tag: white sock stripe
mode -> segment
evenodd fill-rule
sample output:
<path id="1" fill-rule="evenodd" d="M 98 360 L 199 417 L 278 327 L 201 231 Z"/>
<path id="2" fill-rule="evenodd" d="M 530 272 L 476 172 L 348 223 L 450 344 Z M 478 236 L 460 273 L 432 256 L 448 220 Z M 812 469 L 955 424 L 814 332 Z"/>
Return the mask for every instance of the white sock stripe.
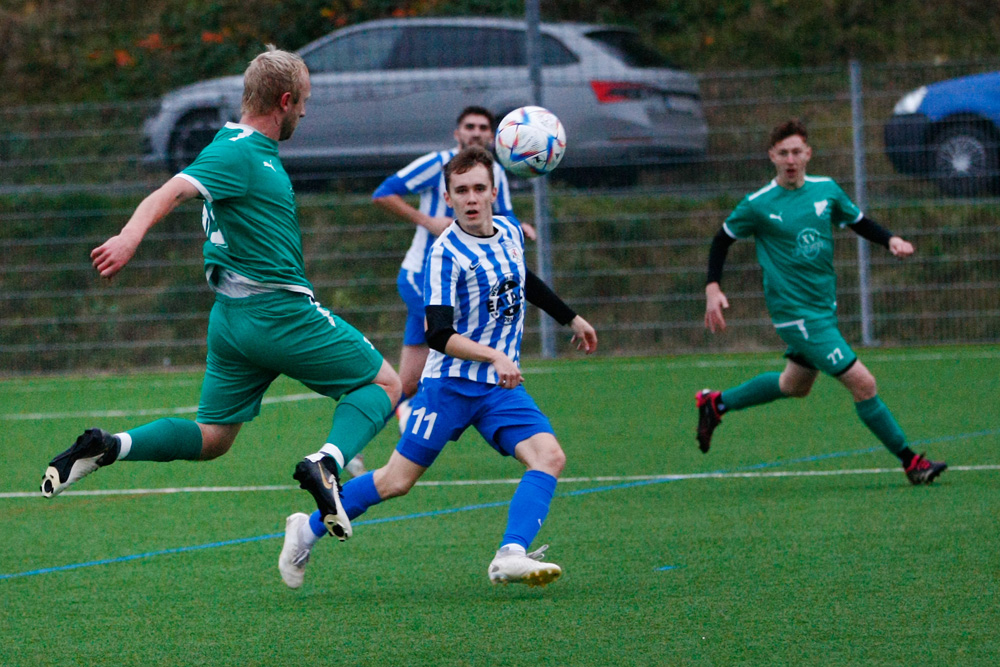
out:
<path id="1" fill-rule="evenodd" d="M 132 448 L 132 437 L 126 432 L 122 432 L 114 435 L 120 439 L 120 450 L 116 460 L 126 459 Z"/>
<path id="2" fill-rule="evenodd" d="M 320 452 L 333 457 L 337 462 L 340 469 L 343 469 L 346 463 L 344 455 L 338 447 L 330 443 L 326 443 L 320 450 Z"/>

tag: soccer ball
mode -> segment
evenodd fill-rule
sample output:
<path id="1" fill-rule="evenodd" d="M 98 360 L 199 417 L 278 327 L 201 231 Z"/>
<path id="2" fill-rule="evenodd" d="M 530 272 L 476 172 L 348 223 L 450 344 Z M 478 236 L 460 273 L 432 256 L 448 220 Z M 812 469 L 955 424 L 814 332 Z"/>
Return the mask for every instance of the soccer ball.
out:
<path id="1" fill-rule="evenodd" d="M 520 177 L 530 178 L 549 173 L 559 164 L 565 152 L 566 144 L 566 136 L 562 124 L 554 114 L 546 109 L 536 106 L 525 106 L 512 111 L 503 118 L 498 127 L 495 142 L 495 150 L 498 159 L 508 172 Z"/>

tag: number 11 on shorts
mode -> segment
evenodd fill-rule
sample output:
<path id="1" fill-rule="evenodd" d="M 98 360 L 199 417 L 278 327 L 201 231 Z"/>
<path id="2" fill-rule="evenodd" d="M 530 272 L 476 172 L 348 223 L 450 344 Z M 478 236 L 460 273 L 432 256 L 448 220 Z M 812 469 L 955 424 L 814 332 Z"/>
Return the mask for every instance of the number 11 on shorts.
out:
<path id="1" fill-rule="evenodd" d="M 411 433 L 415 435 L 419 435 L 419 430 L 426 417 L 427 427 L 422 437 L 426 440 L 430 437 L 437 415 L 436 411 L 427 415 L 425 406 L 413 411 L 410 418 L 413 422 Z"/>

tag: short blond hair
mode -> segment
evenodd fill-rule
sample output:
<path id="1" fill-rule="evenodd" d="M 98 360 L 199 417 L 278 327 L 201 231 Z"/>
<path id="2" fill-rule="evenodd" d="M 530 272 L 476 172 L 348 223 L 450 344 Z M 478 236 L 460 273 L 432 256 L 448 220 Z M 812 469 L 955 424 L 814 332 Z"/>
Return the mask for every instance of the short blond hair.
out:
<path id="1" fill-rule="evenodd" d="M 292 102 L 297 103 L 302 91 L 302 72 L 308 73 L 308 69 L 301 57 L 296 54 L 278 49 L 272 44 L 268 44 L 265 51 L 254 58 L 248 66 L 244 74 L 244 87 L 241 105 L 241 114 L 255 116 L 264 115 L 279 107 L 281 95 L 287 92 L 292 92 Z"/>

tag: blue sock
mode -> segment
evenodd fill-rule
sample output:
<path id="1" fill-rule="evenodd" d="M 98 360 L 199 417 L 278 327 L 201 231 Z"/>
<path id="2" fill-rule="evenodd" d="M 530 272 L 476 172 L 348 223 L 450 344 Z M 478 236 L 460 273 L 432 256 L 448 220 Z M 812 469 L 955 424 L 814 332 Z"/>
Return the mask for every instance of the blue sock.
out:
<path id="1" fill-rule="evenodd" d="M 328 534 L 325 524 L 323 523 L 321 514 L 317 508 L 310 516 L 309 521 L 310 529 L 317 538 L 320 538 Z"/>
<path id="2" fill-rule="evenodd" d="M 509 506 L 507 527 L 501 542 L 501 546 L 508 544 L 518 544 L 527 549 L 539 531 L 547 515 L 558 480 L 550 474 L 535 470 L 528 470 L 523 475 Z"/>
<path id="3" fill-rule="evenodd" d="M 353 520 L 364 513 L 368 508 L 382 502 L 374 483 L 372 471 L 353 479 L 343 485 L 342 503 L 349 519 Z"/>
<path id="4" fill-rule="evenodd" d="M 350 480 L 343 486 L 342 503 L 349 519 L 353 519 L 362 514 L 370 507 L 383 501 L 377 492 L 373 479 L 373 472 L 369 472 L 359 477 Z M 317 537 L 322 537 L 328 533 L 320 512 L 316 510 L 309 516 L 309 524 L 312 531 Z"/>

